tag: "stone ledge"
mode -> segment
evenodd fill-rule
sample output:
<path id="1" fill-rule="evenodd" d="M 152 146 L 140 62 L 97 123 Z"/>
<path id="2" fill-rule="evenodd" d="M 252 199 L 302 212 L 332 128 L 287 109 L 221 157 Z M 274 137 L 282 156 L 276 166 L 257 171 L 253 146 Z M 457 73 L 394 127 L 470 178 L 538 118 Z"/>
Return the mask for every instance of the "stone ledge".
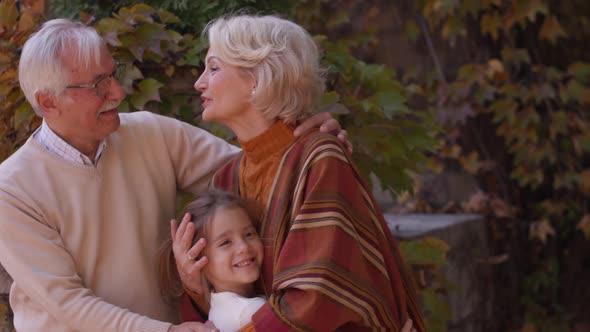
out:
<path id="1" fill-rule="evenodd" d="M 482 217 L 477 214 L 396 214 L 386 213 L 384 216 L 390 230 L 396 238 L 407 240 L 431 235 L 441 231 L 447 230 L 453 227 L 461 227 L 462 224 L 482 221 Z"/>

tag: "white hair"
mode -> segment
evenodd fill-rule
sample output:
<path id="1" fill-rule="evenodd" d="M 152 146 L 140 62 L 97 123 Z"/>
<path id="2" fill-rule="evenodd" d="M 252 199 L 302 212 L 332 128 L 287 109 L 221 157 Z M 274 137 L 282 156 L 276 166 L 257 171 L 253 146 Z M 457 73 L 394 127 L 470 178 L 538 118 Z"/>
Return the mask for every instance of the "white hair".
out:
<path id="1" fill-rule="evenodd" d="M 40 30 L 30 36 L 23 48 L 19 65 L 19 77 L 20 85 L 27 99 L 37 114 L 41 117 L 41 110 L 35 97 L 38 92 L 48 92 L 54 95 L 58 95 L 63 92 L 68 81 L 69 76 L 64 67 L 61 60 L 62 53 L 65 48 L 70 48 L 74 51 L 75 61 L 83 70 L 94 64 L 100 64 L 101 48 L 105 46 L 105 42 L 96 30 L 81 23 L 65 19 L 54 19 L 44 23 Z"/>
<path id="2" fill-rule="evenodd" d="M 262 16 L 240 15 L 219 18 L 209 23 L 203 33 L 208 35 L 209 46 L 214 49 L 223 62 L 243 69 L 255 77 L 256 85 L 252 101 L 255 108 L 270 119 L 278 118 L 291 125 L 298 120 L 318 110 L 320 98 L 324 90 L 323 70 L 320 68 L 318 47 L 307 31 L 295 23 L 275 16 Z"/>

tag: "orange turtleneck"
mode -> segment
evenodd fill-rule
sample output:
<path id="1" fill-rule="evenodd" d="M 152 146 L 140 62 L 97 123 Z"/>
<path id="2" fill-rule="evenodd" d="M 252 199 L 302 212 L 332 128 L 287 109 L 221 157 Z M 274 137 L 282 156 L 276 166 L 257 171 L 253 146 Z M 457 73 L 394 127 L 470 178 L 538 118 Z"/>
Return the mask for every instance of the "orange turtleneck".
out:
<path id="1" fill-rule="evenodd" d="M 240 162 L 239 177 L 239 184 L 241 196 L 246 199 L 255 201 L 266 207 L 275 175 L 284 154 L 287 149 L 295 139 L 293 133 L 294 129 L 286 124 L 280 120 L 263 133 L 249 141 L 245 142 L 239 141 L 243 150 L 243 156 Z"/>

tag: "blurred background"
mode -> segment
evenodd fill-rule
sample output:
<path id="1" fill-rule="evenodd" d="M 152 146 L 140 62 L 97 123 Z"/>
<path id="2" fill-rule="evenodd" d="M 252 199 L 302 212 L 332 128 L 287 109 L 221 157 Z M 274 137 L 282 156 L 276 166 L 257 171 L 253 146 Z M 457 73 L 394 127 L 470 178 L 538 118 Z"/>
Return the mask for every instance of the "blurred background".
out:
<path id="1" fill-rule="evenodd" d="M 198 125 L 230 141 L 234 141 L 225 128 L 200 122 L 200 98 L 192 86 L 202 69 L 206 46 L 200 35 L 205 23 L 221 15 L 235 13 L 275 14 L 293 20 L 308 29 L 322 49 L 328 89 L 322 100 L 323 109 L 331 112 L 349 132 L 357 165 L 373 185 L 375 194 L 418 284 L 429 331 L 590 331 L 590 221 L 590 3 L 586 0 L 555 1 L 551 0 L 293 0 L 287 1 L 253 0 L 204 1 L 200 0 L 91 1 L 69 0 L 1 0 L 0 5 L 0 162 L 17 150 L 40 123 L 19 89 L 17 71 L 20 51 L 28 36 L 46 20 L 58 17 L 75 18 L 95 27 L 104 37 L 116 60 L 126 64 L 121 82 L 128 95 L 119 111 L 149 110 Z M 7 299 L 10 279 L 3 271 L 0 275 L 0 331 L 11 331 L 11 314 Z"/>

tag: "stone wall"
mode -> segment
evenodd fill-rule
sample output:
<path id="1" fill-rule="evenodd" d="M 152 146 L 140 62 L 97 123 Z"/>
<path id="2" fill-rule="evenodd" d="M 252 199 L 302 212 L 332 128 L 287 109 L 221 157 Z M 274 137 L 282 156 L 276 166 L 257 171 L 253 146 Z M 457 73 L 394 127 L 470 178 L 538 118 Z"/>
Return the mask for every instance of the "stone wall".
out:
<path id="1" fill-rule="evenodd" d="M 410 214 L 403 215 L 385 214 L 386 219 L 392 232 L 397 239 L 404 240 L 409 240 L 429 236 L 438 238 L 446 242 L 450 247 L 447 264 L 440 272 L 451 284 L 444 299 L 450 306 L 452 316 L 451 321 L 447 324 L 449 332 L 470 332 L 493 331 L 497 329 L 493 314 L 494 297 L 492 272 L 492 266 L 482 263 L 491 255 L 487 242 L 486 225 L 481 216 L 473 214 L 442 214 L 432 215 Z"/>

